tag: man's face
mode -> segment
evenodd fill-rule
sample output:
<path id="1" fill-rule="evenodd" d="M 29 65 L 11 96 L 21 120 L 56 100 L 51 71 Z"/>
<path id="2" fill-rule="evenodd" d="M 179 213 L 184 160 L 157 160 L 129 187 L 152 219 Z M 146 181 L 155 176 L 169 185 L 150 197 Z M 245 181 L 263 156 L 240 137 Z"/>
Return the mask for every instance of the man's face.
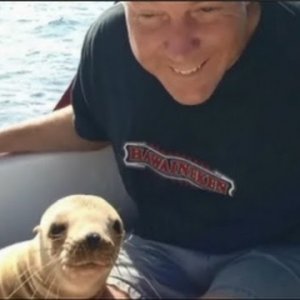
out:
<path id="1" fill-rule="evenodd" d="M 133 53 L 141 65 L 158 79 L 169 93 L 177 102 L 187 105 L 193 105 L 203 103 L 211 96 L 227 70 L 235 63 L 243 51 L 259 20 L 259 8 L 257 3 L 253 3 L 233 1 L 179 1 L 175 2 L 161 1 L 131 1 L 125 3 L 126 17 L 130 43 Z"/>

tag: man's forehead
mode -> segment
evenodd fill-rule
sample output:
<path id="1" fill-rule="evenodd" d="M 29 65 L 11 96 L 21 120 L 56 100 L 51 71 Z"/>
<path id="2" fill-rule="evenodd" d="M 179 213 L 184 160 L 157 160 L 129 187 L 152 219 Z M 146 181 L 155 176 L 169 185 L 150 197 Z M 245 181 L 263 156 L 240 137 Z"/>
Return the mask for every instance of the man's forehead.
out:
<path id="1" fill-rule="evenodd" d="M 157 1 L 151 0 L 149 1 L 126 1 L 125 3 L 129 4 L 130 6 L 139 7 L 158 7 L 171 5 L 171 6 L 179 4 L 180 5 L 185 4 L 183 5 L 189 6 L 205 4 L 206 5 L 208 4 L 213 5 L 217 4 L 228 5 L 234 3 L 241 3 L 246 1 L 207 1 L 203 0 L 197 1 Z"/>
<path id="2" fill-rule="evenodd" d="M 192 4 L 190 5 L 201 3 L 210 2 L 208 3 L 217 2 L 222 2 L 220 1 L 158 1 L 151 0 L 147 1 L 127 1 L 127 3 L 137 5 L 149 5 L 149 4 L 153 5 L 170 4 L 179 3 Z"/>

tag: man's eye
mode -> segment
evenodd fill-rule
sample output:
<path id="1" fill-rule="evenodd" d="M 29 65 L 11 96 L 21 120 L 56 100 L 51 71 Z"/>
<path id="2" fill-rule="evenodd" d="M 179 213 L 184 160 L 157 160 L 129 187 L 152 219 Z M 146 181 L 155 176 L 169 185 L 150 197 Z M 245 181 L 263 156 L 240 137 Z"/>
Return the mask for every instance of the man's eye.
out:
<path id="1" fill-rule="evenodd" d="M 156 26 L 158 26 L 164 22 L 166 18 L 166 16 L 165 14 L 151 13 L 142 13 L 137 16 L 137 18 L 138 22 L 142 25 L 147 26 L 153 28 Z"/>
<path id="2" fill-rule="evenodd" d="M 143 13 L 145 14 L 140 14 L 139 17 L 140 19 L 145 20 L 155 20 L 161 18 L 161 15 L 152 13 Z"/>
<path id="3" fill-rule="evenodd" d="M 214 8 L 212 7 L 206 7 L 201 9 L 203 10 L 201 11 L 206 12 L 210 12 L 214 10 Z"/>
<path id="4" fill-rule="evenodd" d="M 158 16 L 154 14 L 141 14 L 140 17 L 147 19 L 150 19 L 156 17 Z"/>
<path id="5" fill-rule="evenodd" d="M 207 6 L 209 7 L 202 7 L 196 10 L 199 12 L 209 13 L 212 12 L 219 10 L 219 8 L 217 7 L 213 7 Z"/>

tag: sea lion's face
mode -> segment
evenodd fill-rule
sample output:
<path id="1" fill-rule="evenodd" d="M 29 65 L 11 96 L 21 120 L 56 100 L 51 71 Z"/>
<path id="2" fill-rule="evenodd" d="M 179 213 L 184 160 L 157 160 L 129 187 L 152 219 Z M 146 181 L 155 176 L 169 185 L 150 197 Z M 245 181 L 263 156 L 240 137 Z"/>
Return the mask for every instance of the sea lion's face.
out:
<path id="1" fill-rule="evenodd" d="M 57 270 L 67 282 L 76 285 L 80 284 L 79 288 L 83 289 L 84 282 L 104 283 L 117 257 L 124 234 L 124 228 L 120 217 L 111 205 L 99 197 L 83 195 L 74 195 L 59 200 L 46 210 L 42 218 L 39 229 L 41 242 L 45 250 L 43 254 L 48 264 L 52 260 L 56 264 Z M 87 275 L 89 279 L 82 282 L 82 279 L 87 279 Z"/>

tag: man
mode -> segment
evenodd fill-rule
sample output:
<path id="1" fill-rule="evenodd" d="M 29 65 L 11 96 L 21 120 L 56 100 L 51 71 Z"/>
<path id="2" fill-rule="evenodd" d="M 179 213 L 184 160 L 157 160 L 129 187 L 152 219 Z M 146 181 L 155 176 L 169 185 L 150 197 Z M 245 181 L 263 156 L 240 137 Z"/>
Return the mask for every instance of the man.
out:
<path id="1" fill-rule="evenodd" d="M 300 122 L 298 117 L 300 65 L 299 5 L 276 2 L 219 1 L 145 2 L 132 1 L 116 5 L 107 11 L 92 25 L 85 38 L 80 64 L 72 89 L 72 105 L 48 116 L 3 130 L 0 136 L 0 148 L 2 152 L 99 149 L 108 142 L 112 144 L 125 186 L 138 207 L 140 218 L 133 235 L 126 241 L 117 264 L 108 281 L 109 292 L 112 297 L 149 298 L 179 297 L 272 298 L 300 297 L 299 195 L 298 182 L 300 166 L 298 134 Z"/>

